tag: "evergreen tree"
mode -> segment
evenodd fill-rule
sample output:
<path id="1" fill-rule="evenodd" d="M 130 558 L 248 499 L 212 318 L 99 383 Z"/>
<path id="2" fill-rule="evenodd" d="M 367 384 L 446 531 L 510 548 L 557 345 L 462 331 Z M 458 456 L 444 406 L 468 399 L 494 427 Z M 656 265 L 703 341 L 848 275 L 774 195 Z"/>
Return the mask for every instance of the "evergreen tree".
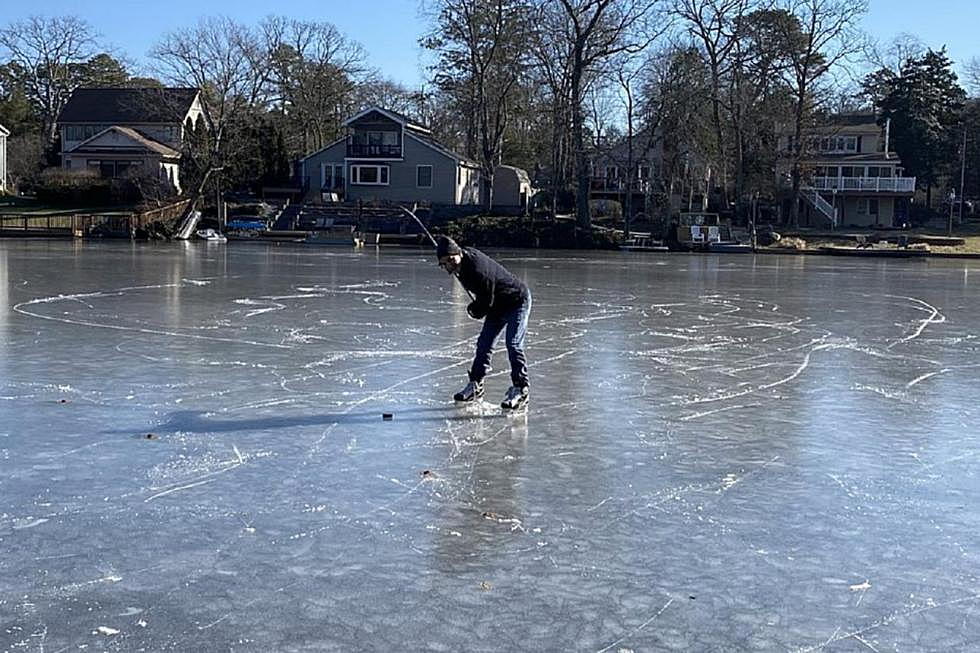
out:
<path id="1" fill-rule="evenodd" d="M 959 125 L 966 94 L 959 84 L 944 48 L 938 51 L 928 50 L 920 57 L 910 58 L 902 68 L 899 75 L 883 81 L 881 95 L 880 120 L 882 125 L 890 119 L 890 139 L 908 174 L 915 177 L 926 186 L 927 205 L 931 205 L 931 190 L 941 176 L 946 173 L 957 159 L 956 154 L 959 143 Z"/>

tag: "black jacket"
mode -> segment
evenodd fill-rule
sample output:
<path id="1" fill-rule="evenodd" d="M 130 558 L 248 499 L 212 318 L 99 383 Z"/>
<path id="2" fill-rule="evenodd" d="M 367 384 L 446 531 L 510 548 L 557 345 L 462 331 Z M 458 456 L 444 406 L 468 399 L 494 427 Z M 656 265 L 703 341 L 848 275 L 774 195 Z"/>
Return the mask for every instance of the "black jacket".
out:
<path id="1" fill-rule="evenodd" d="M 479 319 L 485 316 L 500 317 L 522 305 L 530 295 L 528 287 L 519 279 L 494 260 L 475 248 L 465 247 L 462 251 L 462 260 L 457 275 L 463 285 L 475 298 L 468 309 L 472 317 Z"/>

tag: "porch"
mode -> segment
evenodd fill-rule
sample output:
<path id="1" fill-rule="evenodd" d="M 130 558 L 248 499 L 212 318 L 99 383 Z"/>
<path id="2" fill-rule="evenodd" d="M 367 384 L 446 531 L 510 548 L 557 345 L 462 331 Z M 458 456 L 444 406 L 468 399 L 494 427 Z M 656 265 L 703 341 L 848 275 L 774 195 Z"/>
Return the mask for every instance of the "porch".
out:
<path id="1" fill-rule="evenodd" d="M 881 193 L 906 193 L 911 194 L 915 192 L 915 177 L 847 177 L 839 176 L 837 177 L 812 177 L 808 186 L 823 191 L 847 191 Z"/>

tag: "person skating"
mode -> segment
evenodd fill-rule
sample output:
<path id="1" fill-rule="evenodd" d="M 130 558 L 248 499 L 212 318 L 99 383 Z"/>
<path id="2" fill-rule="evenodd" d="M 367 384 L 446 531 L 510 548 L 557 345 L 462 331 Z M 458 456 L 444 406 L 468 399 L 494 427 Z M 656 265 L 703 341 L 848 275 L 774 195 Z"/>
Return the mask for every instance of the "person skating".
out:
<path id="1" fill-rule="evenodd" d="M 477 342 L 476 352 L 469 374 L 469 381 L 463 389 L 453 396 L 456 401 L 466 402 L 478 399 L 484 395 L 484 379 L 490 367 L 494 344 L 501 331 L 505 331 L 505 341 L 511 368 L 511 385 L 501 404 L 502 408 L 515 409 L 524 405 L 529 399 L 529 384 L 524 346 L 526 332 L 532 301 L 528 286 L 493 259 L 476 249 L 469 247 L 462 248 L 451 238 L 440 236 L 437 240 L 437 254 L 440 267 L 457 278 L 474 299 L 466 308 L 472 318 L 485 320 Z"/>

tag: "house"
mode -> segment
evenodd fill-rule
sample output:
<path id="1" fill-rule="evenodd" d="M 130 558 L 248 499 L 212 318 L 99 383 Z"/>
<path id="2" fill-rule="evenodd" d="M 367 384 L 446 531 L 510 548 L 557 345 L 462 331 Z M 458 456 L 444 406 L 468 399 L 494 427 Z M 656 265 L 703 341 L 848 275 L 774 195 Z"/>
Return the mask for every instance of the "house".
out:
<path id="1" fill-rule="evenodd" d="M 802 165 L 800 225 L 817 227 L 838 226 L 899 226 L 908 220 L 908 206 L 915 192 L 915 177 L 905 177 L 901 162 L 895 153 L 888 150 L 888 125 L 880 126 L 872 113 L 851 113 L 833 116 L 822 126 L 806 130 Z M 777 170 L 783 185 L 782 212 L 787 216 L 793 200 L 788 193 L 790 162 L 787 154 L 792 151 L 792 135 L 787 127 L 779 135 L 779 149 L 786 154 Z"/>
<path id="2" fill-rule="evenodd" d="M 135 169 L 168 180 L 179 192 L 181 148 L 189 125 L 194 126 L 205 117 L 198 89 L 190 88 L 82 88 L 74 91 L 58 118 L 58 126 L 62 144 L 61 159 L 63 168 L 74 170 L 96 170 L 102 177 L 113 178 L 125 176 Z"/>
<path id="3" fill-rule="evenodd" d="M 404 203 L 416 202 L 434 205 L 475 205 L 481 203 L 481 177 L 479 165 L 452 151 L 434 139 L 429 128 L 397 112 L 374 106 L 360 112 L 343 123 L 350 133 L 300 161 L 300 172 L 308 196 L 324 201 L 334 200 Z"/>
<path id="4" fill-rule="evenodd" d="M 527 171 L 521 168 L 507 165 L 498 165 L 494 170 L 492 203 L 495 211 L 503 211 L 520 215 L 526 215 L 529 208 L 529 203 L 534 191 Z"/>
<path id="5" fill-rule="evenodd" d="M 7 157 L 7 139 L 10 133 L 3 125 L 0 125 L 0 194 L 5 194 L 8 190 Z"/>
<path id="6" fill-rule="evenodd" d="M 592 157 L 591 166 L 590 199 L 616 199 L 624 204 L 627 192 L 634 194 L 632 204 L 634 212 L 644 211 L 645 200 L 654 188 L 653 181 L 661 168 L 662 148 L 659 142 L 652 144 L 647 132 L 634 135 L 631 153 L 629 141 L 625 137 L 607 147 L 599 147 Z"/>

